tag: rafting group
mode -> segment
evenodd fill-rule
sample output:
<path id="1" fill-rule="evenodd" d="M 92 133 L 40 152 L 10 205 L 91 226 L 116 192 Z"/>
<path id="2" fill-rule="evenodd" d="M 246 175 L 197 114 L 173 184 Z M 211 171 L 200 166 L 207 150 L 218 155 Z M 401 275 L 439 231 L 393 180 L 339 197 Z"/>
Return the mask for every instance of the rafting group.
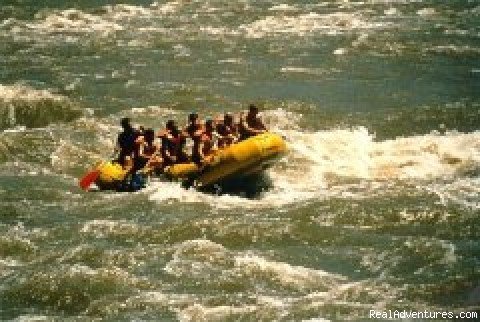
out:
<path id="1" fill-rule="evenodd" d="M 123 118 L 120 123 L 123 130 L 118 136 L 115 153 L 117 156 L 114 161 L 120 165 L 126 171 L 123 185 L 129 185 L 132 191 L 137 189 L 136 185 L 141 185 L 142 177 L 147 173 L 161 174 L 165 168 L 177 164 L 194 163 L 200 170 L 210 164 L 213 156 L 218 150 L 227 148 L 228 146 L 266 132 L 267 128 L 260 117 L 258 107 L 251 103 L 247 111 L 238 114 L 226 113 L 213 119 L 202 120 L 197 113 L 193 112 L 188 115 L 187 125 L 181 130 L 175 120 L 170 119 L 166 123 L 165 128 L 157 132 L 151 128 L 146 129 L 141 126 L 134 128 L 129 118 Z M 191 140 L 191 153 L 186 152 L 187 140 Z"/>

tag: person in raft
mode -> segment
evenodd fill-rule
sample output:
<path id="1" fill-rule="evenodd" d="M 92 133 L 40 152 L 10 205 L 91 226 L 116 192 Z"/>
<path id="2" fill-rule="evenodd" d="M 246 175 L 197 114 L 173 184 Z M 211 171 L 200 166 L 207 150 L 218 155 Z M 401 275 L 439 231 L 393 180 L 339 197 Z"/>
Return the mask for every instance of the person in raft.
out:
<path id="1" fill-rule="evenodd" d="M 135 191 L 145 186 L 145 182 L 141 175 L 137 174 L 137 171 L 141 169 L 141 165 L 139 163 L 139 158 L 138 154 L 139 148 L 139 141 L 143 140 L 141 130 L 134 129 L 130 122 L 130 118 L 122 118 L 120 123 L 123 130 L 117 137 L 117 146 L 115 150 L 119 151 L 118 158 L 114 161 L 118 162 L 126 171 L 125 180 L 118 185 L 117 189 L 120 190 Z"/>
<path id="2" fill-rule="evenodd" d="M 171 165 L 188 161 L 188 157 L 184 151 L 186 140 L 185 135 L 179 130 L 177 125 L 174 120 L 168 120 L 166 124 L 166 129 L 157 135 L 161 138 L 162 142 L 161 147 L 161 153 L 163 160 L 164 166 Z"/>
<path id="3" fill-rule="evenodd" d="M 194 142 L 192 152 L 192 161 L 200 167 L 202 167 L 210 162 L 213 154 L 215 150 L 214 143 L 215 129 L 215 125 L 212 119 L 208 119 L 205 123 L 205 127 L 203 132 L 201 134 L 194 137 Z"/>
<path id="4" fill-rule="evenodd" d="M 239 125 L 235 124 L 233 115 L 230 113 L 225 113 L 222 120 L 217 125 L 218 143 L 217 141 L 218 148 L 223 148 L 228 146 L 238 141 L 239 135 L 238 126 Z"/>
<path id="5" fill-rule="evenodd" d="M 254 104 L 250 104 L 249 109 L 245 118 L 242 113 L 240 116 L 239 129 L 240 135 L 240 139 L 243 140 L 253 136 L 267 132 L 267 129 L 263 122 L 259 116 L 259 110 Z"/>
<path id="6" fill-rule="evenodd" d="M 141 169 L 145 168 L 148 170 L 160 170 L 163 164 L 163 160 L 161 156 L 161 146 L 155 143 L 155 134 L 153 129 L 150 128 L 145 130 L 142 136 L 137 139 L 137 157 L 135 163 L 137 169 Z"/>
<path id="7" fill-rule="evenodd" d="M 132 126 L 129 118 L 122 118 L 120 124 L 123 130 L 117 137 L 117 142 L 116 153 L 118 150 L 118 155 L 117 162 L 125 168 L 128 165 L 127 162 L 132 161 L 135 156 L 136 141 L 138 137 L 138 133 Z"/>
<path id="8" fill-rule="evenodd" d="M 184 131 L 188 136 L 189 138 L 194 139 L 194 137 L 200 135 L 203 131 L 204 129 L 202 123 L 199 118 L 198 114 L 194 112 L 193 112 L 189 114 L 188 118 L 188 122 L 185 128 L 184 127 Z"/>

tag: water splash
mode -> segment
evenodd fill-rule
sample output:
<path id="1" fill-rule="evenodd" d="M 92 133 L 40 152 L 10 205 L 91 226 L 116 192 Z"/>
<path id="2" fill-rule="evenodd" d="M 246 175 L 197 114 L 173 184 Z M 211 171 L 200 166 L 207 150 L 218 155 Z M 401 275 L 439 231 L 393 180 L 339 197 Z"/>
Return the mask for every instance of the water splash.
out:
<path id="1" fill-rule="evenodd" d="M 82 113 L 79 107 L 65 96 L 55 94 L 48 90 L 39 90 L 23 85 L 0 85 L 0 130 L 20 126 L 25 126 L 29 128 L 36 127 L 42 127 L 54 122 L 62 122 L 71 121 L 79 117 Z"/>
<path id="2" fill-rule="evenodd" d="M 267 111 L 264 115 L 271 128 L 286 137 L 289 149 L 288 155 L 267 171 L 274 187 L 264 192 L 259 199 L 248 199 L 234 195 L 223 195 L 219 196 L 206 194 L 193 190 L 184 190 L 174 183 L 154 183 L 155 188 L 149 199 L 159 202 L 174 201 L 197 203 L 206 203 L 218 208 L 239 207 L 278 207 L 303 201 L 336 197 L 361 197 L 369 195 L 368 182 L 376 182 L 380 184 L 387 184 L 391 181 L 404 181 L 419 180 L 428 182 L 448 178 L 460 178 L 471 182 L 470 173 L 480 168 L 480 132 L 464 133 L 450 132 L 443 134 L 436 133 L 379 141 L 364 127 L 307 132 L 298 129 L 298 123 L 301 119 L 300 115 L 280 109 Z M 356 183 L 352 191 L 352 185 L 344 183 Z"/>

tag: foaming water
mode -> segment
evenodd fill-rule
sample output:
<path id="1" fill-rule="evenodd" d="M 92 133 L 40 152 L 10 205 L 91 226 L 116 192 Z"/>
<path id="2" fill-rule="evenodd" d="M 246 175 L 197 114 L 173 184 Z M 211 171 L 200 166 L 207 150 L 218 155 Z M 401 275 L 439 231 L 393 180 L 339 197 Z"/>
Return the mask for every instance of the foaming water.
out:
<path id="1" fill-rule="evenodd" d="M 342 12 L 326 14 L 320 14 L 313 12 L 308 13 L 295 16 L 268 16 L 247 25 L 240 26 L 240 30 L 245 32 L 246 36 L 252 38 L 261 38 L 269 35 L 282 34 L 293 34 L 303 36 L 311 34 L 316 32 L 334 35 L 338 33 L 349 32 L 353 30 L 370 29 L 386 28 L 389 24 L 382 23 L 368 22 L 360 15 L 356 13 L 346 13 Z"/>
<path id="2" fill-rule="evenodd" d="M 285 288 L 308 293 L 313 289 L 327 291 L 337 287 L 345 281 L 345 277 L 323 271 L 293 265 L 268 259 L 260 255 L 248 253 L 240 253 L 229 250 L 221 245 L 205 239 L 189 240 L 175 246 L 173 258 L 165 267 L 166 272 L 181 278 L 197 280 L 201 284 L 209 285 L 216 288 L 217 284 L 228 283 L 248 284 L 252 282 L 262 284 L 266 287 Z M 210 307 L 200 304 L 192 304 L 179 312 L 179 320 L 191 321 L 201 317 L 210 318 L 224 318 L 239 315 L 252 314 L 257 317 L 263 309 L 279 309 L 289 305 L 299 299 L 278 298 L 267 296 L 260 296 L 250 305 L 244 306 L 228 305 Z M 273 317 L 279 313 L 269 312 L 265 315 Z"/>
<path id="3" fill-rule="evenodd" d="M 303 156 L 301 162 L 312 164 L 310 170 L 316 173 L 315 177 L 349 178 L 375 180 L 420 179 L 426 180 L 461 175 L 479 167 L 479 132 L 467 133 L 457 133 L 451 132 L 444 135 L 434 133 L 425 135 L 399 138 L 383 141 L 376 141 L 373 134 L 369 133 L 365 127 L 351 130 L 342 129 L 322 132 L 308 133 L 286 133 L 295 157 Z"/>
<path id="4" fill-rule="evenodd" d="M 107 36 L 117 31 L 124 30 L 124 26 L 119 23 L 120 21 L 133 18 L 140 19 L 146 17 L 151 17 L 155 14 L 162 14 L 173 13 L 178 3 L 172 2 L 162 5 L 155 3 L 148 7 L 121 4 L 105 6 L 93 13 L 86 12 L 78 9 L 73 9 L 46 11 L 41 11 L 35 15 L 35 22 L 25 23 L 25 27 L 36 30 L 41 33 L 56 33 L 60 32 L 75 33 L 95 33 L 101 36 Z M 15 21 L 4 22 L 4 25 L 14 25 Z"/>
<path id="5" fill-rule="evenodd" d="M 279 207 L 304 201 L 338 197 L 363 198 L 373 192 L 368 189 L 372 182 L 376 182 L 375 188 L 395 182 L 422 181 L 426 183 L 445 179 L 467 181 L 475 186 L 476 177 L 469 176 L 480 168 L 480 132 L 466 133 L 449 132 L 445 134 L 436 133 L 379 141 L 364 127 L 349 129 L 335 129 L 323 131 L 309 132 L 298 130 L 299 115 L 280 109 L 266 112 L 265 117 L 278 132 L 286 137 L 288 144 L 288 154 L 266 172 L 272 186 L 268 187 L 255 198 L 247 200 L 244 195 L 223 194 L 219 196 L 181 188 L 178 183 L 153 182 L 148 191 L 153 191 L 149 198 L 158 202 L 174 202 L 205 203 L 217 208 L 232 207 Z"/>
<path id="6" fill-rule="evenodd" d="M 0 84 L 0 130 L 17 126 L 36 127 L 42 127 L 54 122 L 70 121 L 79 117 L 82 113 L 78 106 L 77 106 L 66 97 L 58 94 L 55 94 L 47 90 L 39 90 L 23 85 L 15 85 L 5 86 Z"/>
<path id="7" fill-rule="evenodd" d="M 0 319 L 18 321 L 45 320 L 317 321 L 364 320 L 371 309 L 391 310 L 465 311 L 478 303 L 478 242 L 479 180 L 478 23 L 479 7 L 474 1 L 383 0 L 310 2 L 306 1 L 131 1 L 117 5 L 105 0 L 51 1 L 22 0 L 0 5 L 0 101 Z M 262 175 L 210 192 L 183 189 L 180 183 L 153 178 L 146 188 L 134 193 L 104 191 L 84 192 L 78 186 L 78 178 L 100 161 L 112 158 L 120 118 L 129 116 L 134 124 L 161 129 L 169 118 L 183 125 L 191 111 L 213 118 L 227 110 L 238 112 L 250 103 L 258 104 L 269 127 L 286 138 L 289 152 Z"/>
<path id="8" fill-rule="evenodd" d="M 450 182 L 433 183 L 427 187 L 428 190 L 438 195 L 442 204 L 447 205 L 452 203 L 467 208 L 465 209 L 480 210 L 480 201 L 477 199 L 480 194 L 480 179 L 478 176 L 478 167 L 476 171 L 477 176 L 472 178 L 459 178 Z"/>

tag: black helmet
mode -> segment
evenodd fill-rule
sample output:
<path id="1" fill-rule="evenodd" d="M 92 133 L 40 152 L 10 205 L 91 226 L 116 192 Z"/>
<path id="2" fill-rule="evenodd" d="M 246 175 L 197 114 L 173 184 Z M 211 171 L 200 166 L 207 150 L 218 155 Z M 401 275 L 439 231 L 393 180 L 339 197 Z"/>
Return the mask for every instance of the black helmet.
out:
<path id="1" fill-rule="evenodd" d="M 193 112 L 189 114 L 188 118 L 190 122 L 192 122 L 197 119 L 198 119 L 198 114 L 195 112 Z"/>
<path id="2" fill-rule="evenodd" d="M 173 120 L 171 119 L 167 121 L 166 124 L 166 128 L 170 130 L 173 130 L 171 129 L 176 128 L 176 122 Z"/>
<path id="3" fill-rule="evenodd" d="M 250 104 L 249 107 L 249 111 L 252 112 L 258 112 L 258 107 L 256 105 L 252 104 Z"/>
<path id="4" fill-rule="evenodd" d="M 155 136 L 154 130 L 151 128 L 149 128 L 145 130 L 144 134 L 145 138 L 147 141 L 151 141 L 154 140 Z"/>
<path id="5" fill-rule="evenodd" d="M 131 128 L 130 119 L 131 118 L 126 117 L 124 118 L 122 118 L 120 122 L 121 126 L 125 129 L 126 128 Z"/>

